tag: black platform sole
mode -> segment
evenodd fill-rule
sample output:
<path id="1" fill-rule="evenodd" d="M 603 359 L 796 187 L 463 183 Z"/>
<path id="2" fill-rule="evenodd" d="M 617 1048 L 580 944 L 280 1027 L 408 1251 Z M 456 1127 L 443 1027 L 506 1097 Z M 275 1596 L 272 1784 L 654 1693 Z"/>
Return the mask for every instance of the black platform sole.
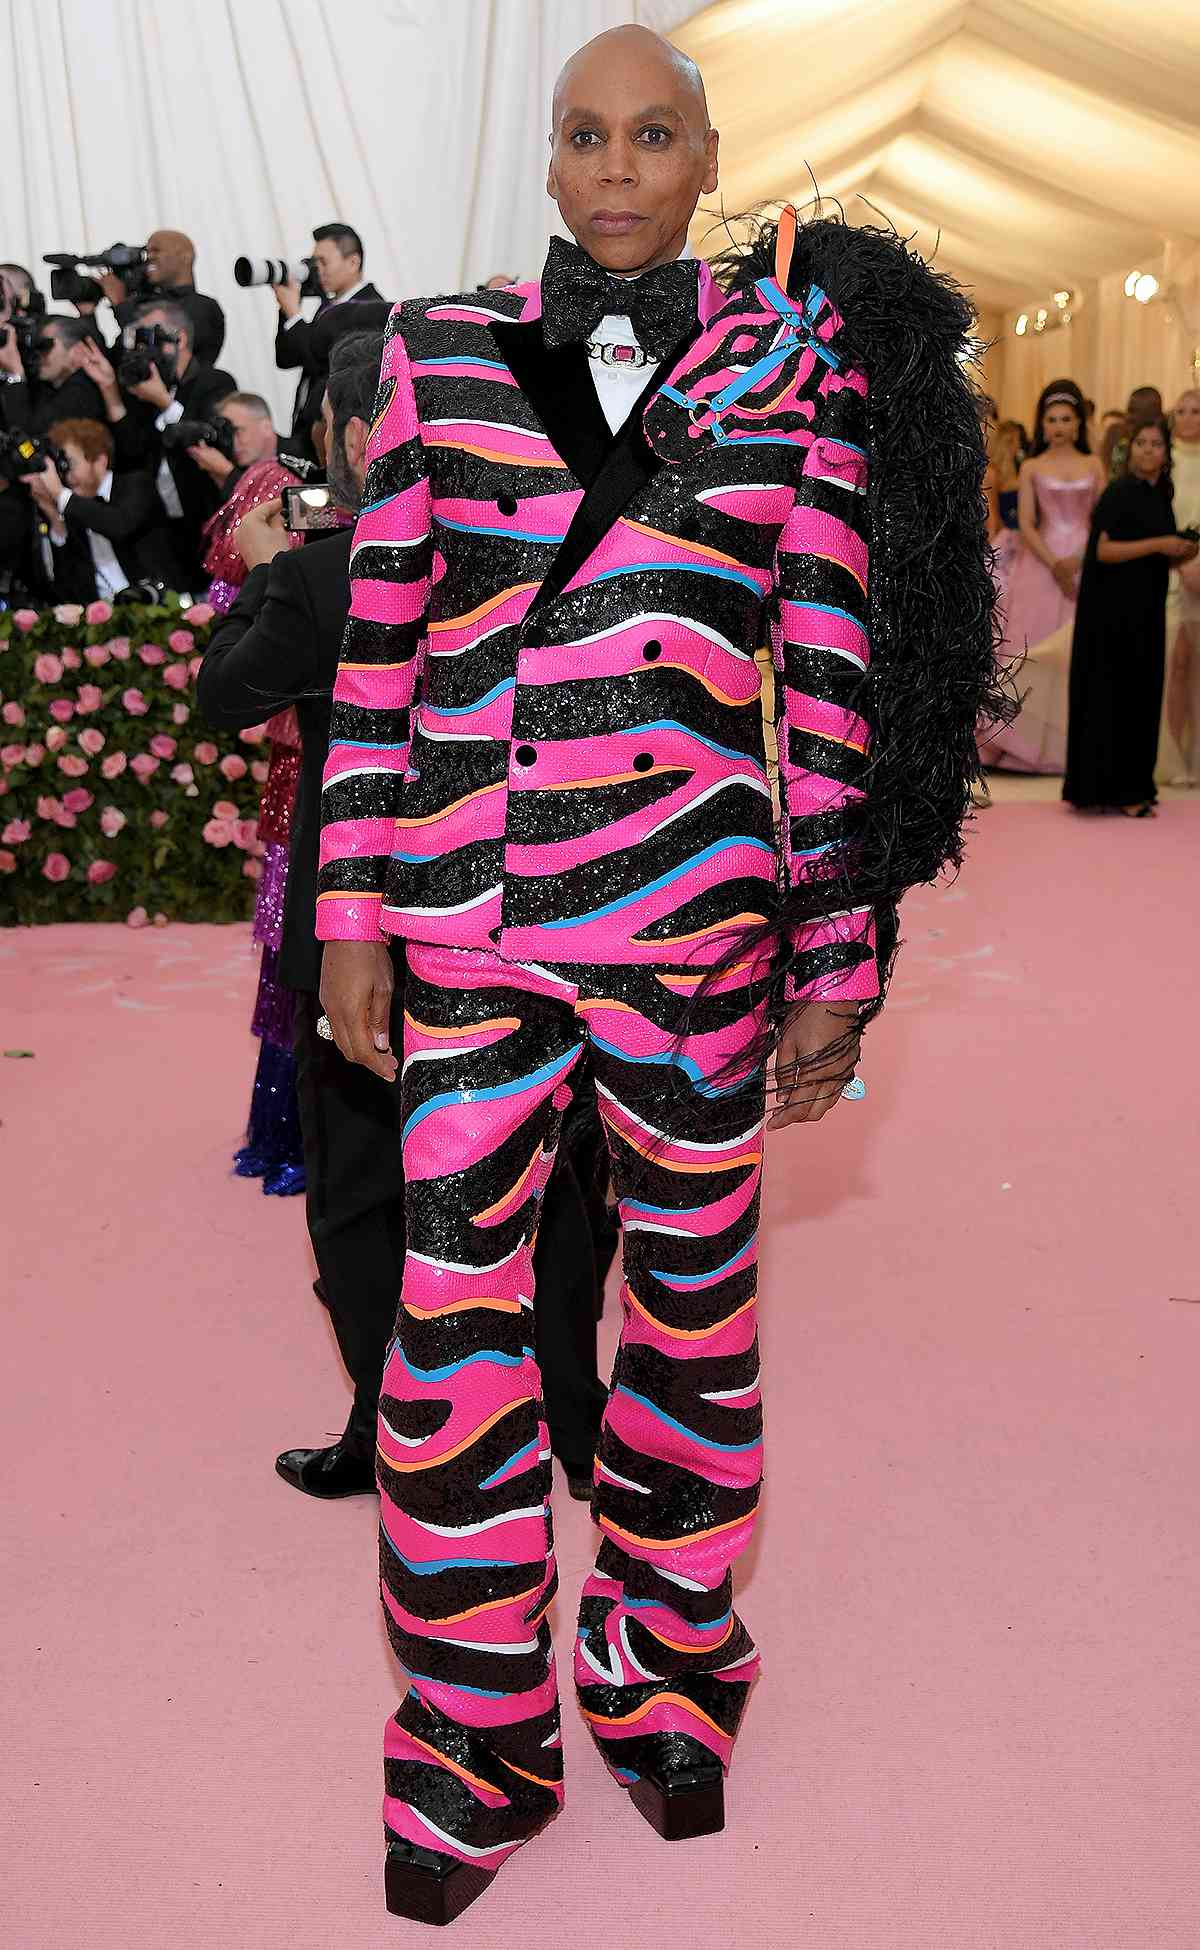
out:
<path id="1" fill-rule="evenodd" d="M 446 1925 L 455 1919 L 486 1890 L 496 1873 L 414 1845 L 389 1843 L 385 1863 L 385 1894 L 388 1913 L 431 1925 Z"/>
<path id="2" fill-rule="evenodd" d="M 664 1780 L 646 1775 L 630 1785 L 628 1791 L 632 1803 L 662 1838 L 669 1841 L 691 1839 L 723 1831 L 725 1823 L 723 1775 L 719 1767 L 712 1773 L 705 1770 Z"/>

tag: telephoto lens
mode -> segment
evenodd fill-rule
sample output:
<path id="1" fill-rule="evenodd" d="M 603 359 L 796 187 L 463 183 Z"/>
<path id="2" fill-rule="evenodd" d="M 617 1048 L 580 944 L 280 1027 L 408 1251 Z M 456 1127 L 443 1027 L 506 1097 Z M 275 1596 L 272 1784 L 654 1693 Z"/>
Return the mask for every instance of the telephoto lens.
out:
<path id="1" fill-rule="evenodd" d="M 304 286 L 311 276 L 314 266 L 311 257 L 292 260 L 274 257 L 253 258 L 243 255 L 234 261 L 234 279 L 240 287 L 247 288 L 295 283 Z"/>

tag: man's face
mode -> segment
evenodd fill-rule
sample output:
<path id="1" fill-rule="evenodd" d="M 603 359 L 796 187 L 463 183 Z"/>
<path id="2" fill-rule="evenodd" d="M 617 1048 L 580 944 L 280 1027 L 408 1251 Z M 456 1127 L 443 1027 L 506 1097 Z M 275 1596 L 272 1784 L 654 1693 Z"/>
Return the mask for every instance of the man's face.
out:
<path id="1" fill-rule="evenodd" d="M 150 283 L 157 286 L 173 286 L 191 282 L 191 259 L 179 246 L 170 233 L 154 232 L 147 240 L 147 271 Z"/>
<path id="2" fill-rule="evenodd" d="M 78 363 L 77 348 L 67 348 L 64 344 L 60 333 L 48 323 L 39 337 L 38 376 L 43 383 L 56 387 L 61 385 Z"/>
<path id="3" fill-rule="evenodd" d="M 191 362 L 191 349 L 186 333 L 178 332 L 169 325 L 164 314 L 156 309 L 152 309 L 138 320 L 139 325 L 147 327 L 154 326 L 160 327 L 175 354 L 175 375 L 181 378 Z"/>
<path id="4" fill-rule="evenodd" d="M 678 257 L 686 242 L 688 226 L 700 196 L 716 189 L 718 132 L 709 128 L 702 93 L 654 35 L 605 35 L 568 64 L 556 91 L 548 188 L 571 235 L 596 262 L 612 272 L 636 273 Z"/>
<path id="5" fill-rule="evenodd" d="M 356 251 L 344 254 L 335 241 L 325 238 L 315 245 L 313 254 L 318 278 L 326 297 L 339 297 L 360 281 L 361 261 Z"/>
<path id="6" fill-rule="evenodd" d="M 262 460 L 274 458 L 276 449 L 276 437 L 272 422 L 240 404 L 225 402 L 216 409 L 234 430 L 234 459 L 240 467 L 248 467 Z"/>
<path id="7" fill-rule="evenodd" d="M 110 466 L 107 457 L 102 455 L 90 461 L 74 441 L 68 440 L 63 443 L 63 452 L 69 464 L 69 481 L 72 491 L 86 497 L 95 496 Z"/>

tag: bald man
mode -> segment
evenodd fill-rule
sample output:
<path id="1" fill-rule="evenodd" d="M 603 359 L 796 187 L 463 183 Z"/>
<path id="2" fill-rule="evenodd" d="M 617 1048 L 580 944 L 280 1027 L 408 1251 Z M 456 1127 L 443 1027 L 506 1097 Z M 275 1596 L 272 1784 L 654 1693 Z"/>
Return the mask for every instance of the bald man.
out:
<path id="1" fill-rule="evenodd" d="M 686 241 L 698 199 L 718 187 L 718 142 L 696 66 L 646 29 L 603 34 L 568 62 L 554 91 L 548 188 L 572 241 L 554 238 L 539 282 L 397 306 L 388 329 L 325 776 L 317 932 L 324 941 L 324 1033 L 401 1092 L 408 1255 L 377 1430 L 385 1622 L 410 1687 L 385 1733 L 386 1896 L 393 1912 L 441 1923 L 458 1914 L 562 1803 L 562 1744 L 548 1609 L 556 1588 L 547 1433 L 531 1323 L 538 1208 L 583 1058 L 594 1074 L 623 1231 L 622 1333 L 595 1463 L 593 1513 L 602 1541 L 580 1601 L 574 1675 L 581 1709 L 614 1781 L 667 1841 L 721 1829 L 724 1780 L 759 1656 L 733 1605 L 732 1566 L 751 1538 L 761 1479 L 756 1246 L 764 1130 L 818 1122 L 851 1093 L 862 1030 L 879 1008 L 895 945 L 898 895 L 954 855 L 992 665 L 978 423 L 958 358 L 970 311 L 898 244 L 832 223 L 767 229 L 725 268 L 728 297 Z M 767 776 L 756 647 L 773 645 L 781 818 Z M 390 936 L 404 940 L 408 971 L 402 1050 L 389 1046 Z M 767 1052 L 774 1045 L 776 1103 L 766 1124 Z M 937 482 L 911 465 L 937 442 Z M 862 327 L 838 308 L 839 291 L 855 294 Z M 869 447 L 887 460 L 868 493 Z"/>
<path id="2" fill-rule="evenodd" d="M 139 304 L 152 297 L 180 303 L 192 319 L 194 328 L 194 354 L 199 364 L 215 366 L 224 342 L 225 322 L 223 310 L 214 298 L 197 292 L 194 283 L 195 244 L 184 232 L 159 228 L 147 238 L 146 285 L 129 296 L 125 282 L 114 272 L 104 272 L 98 280 L 122 327 L 131 321 Z"/>

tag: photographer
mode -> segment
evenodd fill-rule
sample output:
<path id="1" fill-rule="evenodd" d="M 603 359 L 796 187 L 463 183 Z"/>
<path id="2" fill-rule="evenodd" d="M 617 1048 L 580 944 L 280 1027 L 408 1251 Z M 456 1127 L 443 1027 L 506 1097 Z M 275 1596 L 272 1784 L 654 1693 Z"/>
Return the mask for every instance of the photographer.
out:
<path id="1" fill-rule="evenodd" d="M 41 320 L 39 336 L 31 342 L 36 359 L 36 372 L 31 380 L 24 367 L 15 333 L 10 332 L 0 351 L 0 421 L 10 429 L 44 435 L 53 421 L 64 419 L 103 420 L 106 416 L 102 394 L 84 367 L 84 345 L 93 338 L 90 325 L 82 319 L 51 315 Z"/>
<path id="2" fill-rule="evenodd" d="M 188 455 L 222 491 L 224 500 L 247 469 L 260 462 L 276 460 L 278 437 L 271 418 L 271 407 L 261 395 L 244 392 L 234 392 L 217 401 L 213 409 L 213 418 L 225 422 L 230 431 L 232 452 L 228 453 L 207 442 L 200 442 L 185 449 Z"/>
<path id="3" fill-rule="evenodd" d="M 61 459 L 48 458 L 40 471 L 22 477 L 46 528 L 43 552 L 54 602 L 88 602 L 98 598 L 110 601 L 131 584 L 146 579 L 177 587 L 178 575 L 153 479 L 146 473 L 113 474 L 113 438 L 110 428 L 98 420 L 77 418 L 53 423 L 47 437 Z"/>
<path id="4" fill-rule="evenodd" d="M 184 233 L 173 230 L 155 230 L 146 241 L 146 286 L 131 296 L 122 277 L 110 269 L 100 274 L 99 283 L 122 327 L 133 322 L 140 307 L 153 298 L 179 305 L 192 321 L 191 341 L 196 359 L 202 365 L 216 365 L 225 338 L 225 317 L 221 307 L 214 298 L 197 292 L 194 285 L 195 245 Z"/>
<path id="5" fill-rule="evenodd" d="M 275 344 L 275 359 L 278 370 L 301 369 L 289 439 L 290 450 L 308 458 L 315 458 L 312 430 L 321 413 L 329 362 L 312 340 L 311 321 L 301 316 L 301 286 L 295 282 L 273 287 L 280 315 Z M 314 229 L 313 267 L 323 295 L 314 318 L 319 318 L 333 307 L 360 301 L 381 301 L 381 294 L 363 278 L 364 254 L 361 238 L 350 226 L 333 222 Z"/>
<path id="6" fill-rule="evenodd" d="M 167 429 L 184 420 L 211 421 L 220 400 L 237 391 L 237 382 L 230 374 L 197 361 L 193 354 L 190 317 L 178 306 L 153 300 L 138 307 L 125 335 L 134 330 L 149 336 L 149 342 L 125 351 L 119 376 L 94 341 L 83 346 L 83 369 L 97 381 L 114 433 L 117 471 L 142 467 L 153 474 L 168 521 L 174 551 L 187 587 L 195 591 L 203 583 L 202 530 L 223 499 L 223 486 L 183 448 L 164 438 Z"/>

